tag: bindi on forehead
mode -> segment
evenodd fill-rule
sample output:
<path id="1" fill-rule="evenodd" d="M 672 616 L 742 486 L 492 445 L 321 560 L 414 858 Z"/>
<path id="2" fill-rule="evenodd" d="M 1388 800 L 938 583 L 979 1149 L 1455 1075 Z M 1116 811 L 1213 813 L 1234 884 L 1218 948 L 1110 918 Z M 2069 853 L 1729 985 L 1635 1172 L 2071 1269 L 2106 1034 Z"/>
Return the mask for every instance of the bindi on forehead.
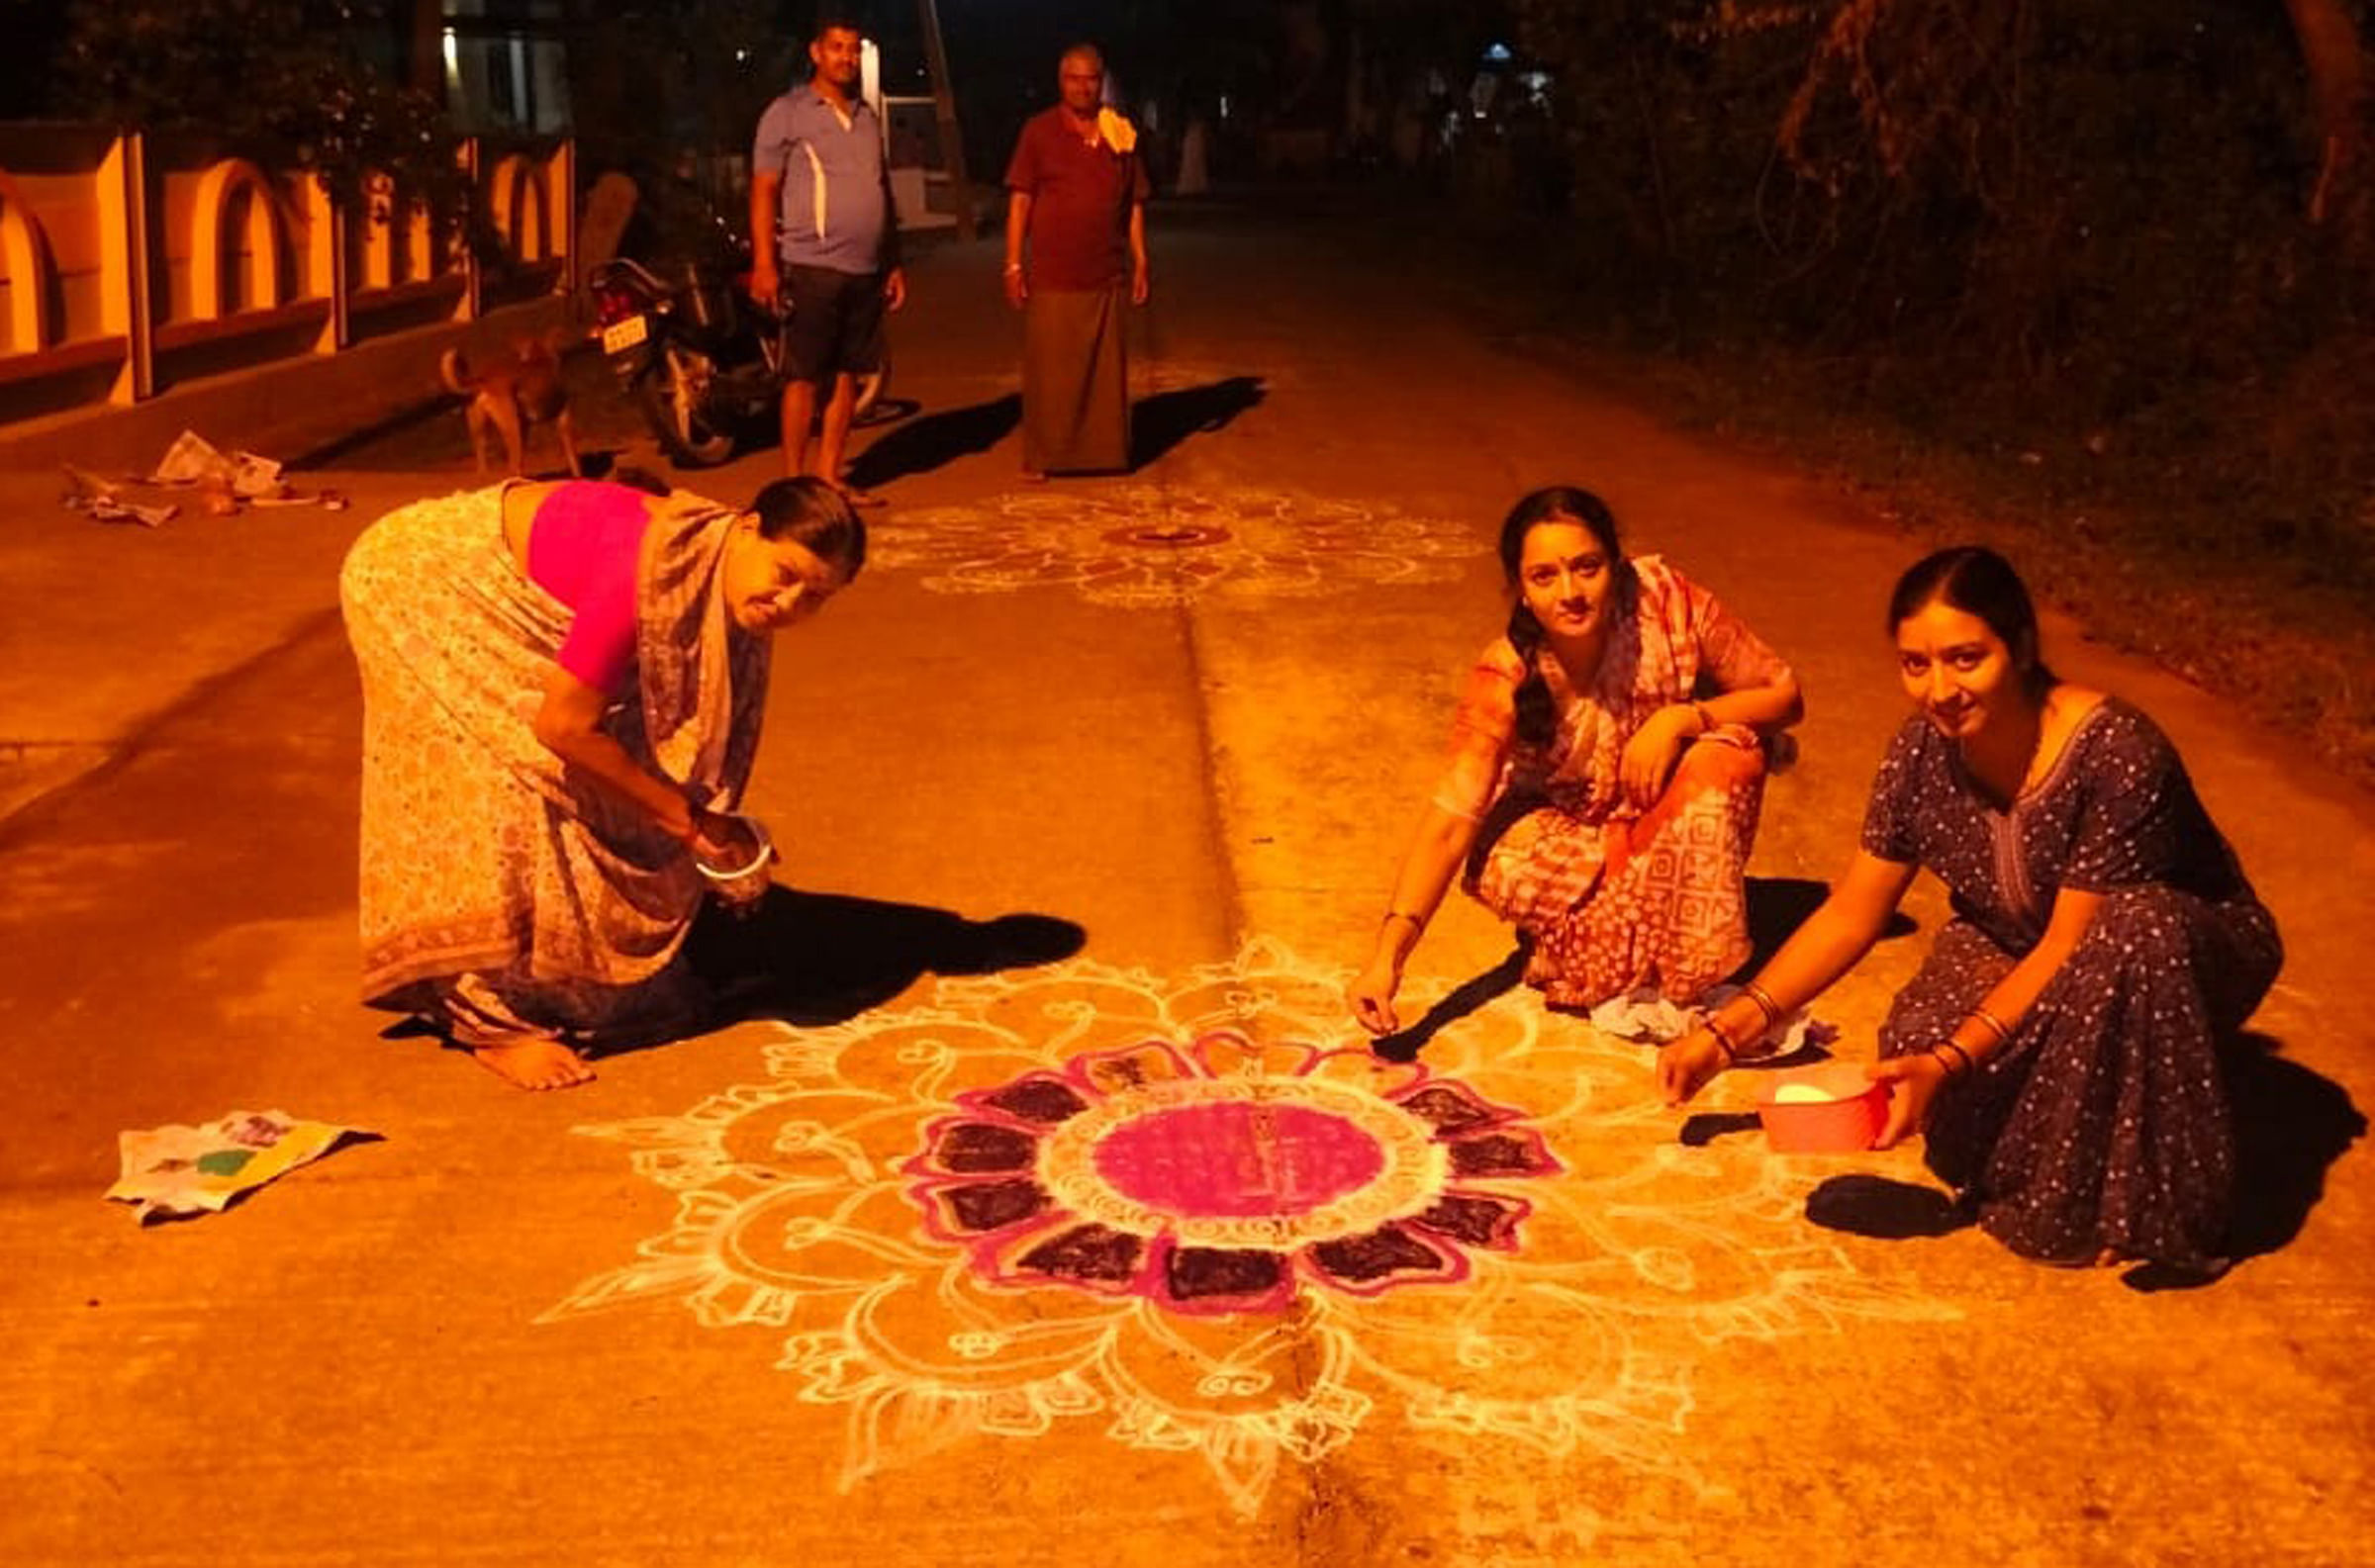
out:
<path id="1" fill-rule="evenodd" d="M 1587 538 L 1579 543 L 1543 538 L 1529 539 L 1522 558 L 1527 567 L 1561 565 L 1578 569 L 1605 563 L 1607 554 L 1596 542 Z"/>

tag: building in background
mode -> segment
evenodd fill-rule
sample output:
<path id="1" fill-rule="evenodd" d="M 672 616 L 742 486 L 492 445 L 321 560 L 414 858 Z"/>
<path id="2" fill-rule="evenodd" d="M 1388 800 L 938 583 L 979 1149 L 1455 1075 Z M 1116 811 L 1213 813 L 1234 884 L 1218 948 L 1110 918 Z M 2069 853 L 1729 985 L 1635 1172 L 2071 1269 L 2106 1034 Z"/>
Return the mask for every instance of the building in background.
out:
<path id="1" fill-rule="evenodd" d="M 564 0 L 441 0 L 438 9 L 436 62 L 444 101 L 458 131 L 466 135 L 503 134 L 563 135 L 573 128 Z"/>

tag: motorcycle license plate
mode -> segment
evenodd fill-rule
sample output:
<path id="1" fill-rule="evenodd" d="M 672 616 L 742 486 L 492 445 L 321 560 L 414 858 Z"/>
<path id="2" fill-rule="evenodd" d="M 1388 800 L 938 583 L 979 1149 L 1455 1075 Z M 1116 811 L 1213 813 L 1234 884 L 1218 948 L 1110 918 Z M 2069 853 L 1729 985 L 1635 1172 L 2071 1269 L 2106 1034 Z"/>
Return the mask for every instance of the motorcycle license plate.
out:
<path id="1" fill-rule="evenodd" d="M 603 327 L 602 336 L 603 349 L 606 353 L 615 354 L 634 347 L 645 341 L 648 336 L 647 317 L 637 314 Z"/>

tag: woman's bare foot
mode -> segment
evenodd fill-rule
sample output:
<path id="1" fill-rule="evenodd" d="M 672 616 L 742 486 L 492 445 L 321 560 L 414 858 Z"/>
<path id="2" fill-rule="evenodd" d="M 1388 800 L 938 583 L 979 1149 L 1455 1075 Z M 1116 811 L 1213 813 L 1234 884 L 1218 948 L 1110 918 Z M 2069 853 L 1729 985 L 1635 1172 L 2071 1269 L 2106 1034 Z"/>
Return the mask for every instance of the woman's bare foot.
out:
<path id="1" fill-rule="evenodd" d="M 482 1065 L 519 1088 L 532 1090 L 547 1090 L 574 1086 L 594 1079 L 597 1073 L 579 1053 L 556 1040 L 530 1039 L 509 1044 L 471 1047 L 474 1059 Z"/>

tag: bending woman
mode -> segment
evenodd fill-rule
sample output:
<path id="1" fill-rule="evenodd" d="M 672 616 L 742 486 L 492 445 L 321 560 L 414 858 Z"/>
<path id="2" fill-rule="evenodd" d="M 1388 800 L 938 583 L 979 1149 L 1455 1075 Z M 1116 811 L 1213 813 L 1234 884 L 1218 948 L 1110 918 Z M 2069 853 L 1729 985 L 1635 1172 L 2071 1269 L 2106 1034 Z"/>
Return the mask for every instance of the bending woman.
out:
<path id="1" fill-rule="evenodd" d="M 2283 957 L 2275 925 L 2201 803 L 2171 743 L 2145 715 L 2116 698 L 2058 681 L 2041 659 L 2034 607 L 2014 569 L 1990 550 L 1963 546 L 1923 559 L 1900 580 L 1888 609 L 1903 683 L 1918 711 L 1898 733 L 1872 786 L 1859 852 L 1827 900 L 1747 989 L 1661 1053 L 1659 1079 L 1670 1102 L 1688 1098 L 1775 1015 L 1807 1003 L 1867 952 L 1921 868 L 1948 885 L 1955 914 L 1884 1022 L 1874 1076 L 1895 1086 L 1883 1145 L 1924 1132 L 1928 1163 L 1973 1205 L 1984 1230 L 2025 1257 L 2076 1265 L 2143 1258 L 2201 1272 L 2220 1268 L 2233 1182 L 2233 1141 L 2215 1041 L 2240 1026 L 2273 982 Z"/>
<path id="2" fill-rule="evenodd" d="M 702 1017 L 702 997 L 680 954 L 705 886 L 695 859 L 718 868 L 748 863 L 759 845 L 726 815 L 740 799 L 759 741 L 771 634 L 811 614 L 860 569 L 864 527 L 831 486 L 808 478 L 769 484 L 744 512 L 685 495 L 663 500 L 620 485 L 516 483 L 399 508 L 362 533 L 343 564 L 340 598 L 364 686 L 360 903 L 365 1004 L 419 1015 L 522 1088 L 565 1087 L 594 1075 L 582 1053 L 601 1044 L 680 1033 Z"/>
<path id="3" fill-rule="evenodd" d="M 1797 721 L 1803 706 L 1791 670 L 1708 593 L 1655 556 L 1627 559 L 1607 506 L 1590 493 L 1560 486 L 1523 497 L 1502 524 L 1498 553 L 1517 600 L 1506 628 L 1472 668 L 1455 721 L 1454 754 L 1404 858 L 1369 963 L 1347 993 L 1357 1020 L 1375 1034 L 1400 1028 L 1393 1001 L 1405 964 L 1455 875 L 1466 868 L 1465 887 L 1531 942 L 1526 977 L 1554 1007 L 1583 1008 L 1645 984 L 1686 1003 L 1748 959 L 1744 870 L 1754 837 L 1765 769 L 1763 741 Z"/>

